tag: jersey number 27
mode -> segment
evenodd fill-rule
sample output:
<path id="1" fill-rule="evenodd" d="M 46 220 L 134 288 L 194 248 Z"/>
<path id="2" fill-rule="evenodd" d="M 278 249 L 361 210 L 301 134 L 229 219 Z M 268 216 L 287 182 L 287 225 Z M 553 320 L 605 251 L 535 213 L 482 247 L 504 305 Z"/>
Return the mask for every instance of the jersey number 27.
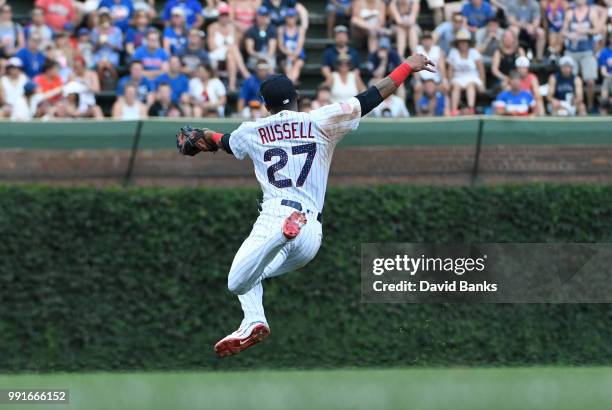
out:
<path id="1" fill-rule="evenodd" d="M 291 179 L 276 179 L 275 173 L 283 168 L 287 165 L 289 157 L 287 152 L 283 149 L 279 148 L 273 148 L 264 152 L 264 161 L 267 162 L 271 161 L 275 157 L 279 157 L 278 161 L 270 166 L 267 171 L 268 179 L 271 184 L 278 188 L 285 188 L 292 187 L 293 183 Z M 296 186 L 299 187 L 303 186 L 312 166 L 316 152 L 316 143 L 310 143 L 301 145 L 293 146 L 291 150 L 291 155 L 296 155 L 307 154 L 305 162 L 296 182 Z"/>

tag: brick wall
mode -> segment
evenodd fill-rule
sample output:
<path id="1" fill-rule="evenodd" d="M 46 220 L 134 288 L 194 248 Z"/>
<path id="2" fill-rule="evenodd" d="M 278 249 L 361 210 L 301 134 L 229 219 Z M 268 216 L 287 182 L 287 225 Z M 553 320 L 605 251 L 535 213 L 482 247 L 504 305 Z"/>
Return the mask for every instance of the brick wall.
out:
<path id="1" fill-rule="evenodd" d="M 414 146 L 410 147 L 350 148 L 336 150 L 329 185 L 400 183 L 446 185 L 465 185 L 470 183 L 474 156 L 474 146 Z M 552 146 L 532 145 L 496 145 L 482 147 L 479 178 L 480 183 L 526 182 L 539 181 L 612 183 L 612 145 L 556 145 Z M 100 186 L 121 184 L 125 178 L 130 152 L 126 150 L 76 150 L 72 151 L 2 150 L 0 154 L 0 181 L 12 183 L 45 183 L 63 185 L 83 185 Z M 180 157 L 174 150 L 146 150 L 138 153 L 133 174 L 133 185 L 145 186 L 257 186 L 250 161 L 238 161 L 224 153 L 202 155 L 192 158 Z"/>

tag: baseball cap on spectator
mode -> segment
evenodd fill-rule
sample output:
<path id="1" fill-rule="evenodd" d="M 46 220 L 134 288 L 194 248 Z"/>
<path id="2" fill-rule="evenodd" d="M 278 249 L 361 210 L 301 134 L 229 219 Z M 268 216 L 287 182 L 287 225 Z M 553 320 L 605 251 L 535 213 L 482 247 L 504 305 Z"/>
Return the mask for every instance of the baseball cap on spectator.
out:
<path id="1" fill-rule="evenodd" d="M 519 56 L 515 61 L 515 67 L 518 68 L 529 68 L 530 64 L 530 60 L 527 57 L 523 56 Z"/>
<path id="2" fill-rule="evenodd" d="M 471 36 L 469 31 L 465 29 L 460 29 L 455 36 L 454 42 L 457 43 L 461 41 L 466 41 L 471 42 Z"/>
<path id="3" fill-rule="evenodd" d="M 391 47 L 391 42 L 389 38 L 384 36 L 380 38 L 378 44 L 379 48 L 384 49 L 390 49 Z"/>
<path id="4" fill-rule="evenodd" d="M 73 24 L 69 22 L 65 24 L 64 24 L 63 28 L 65 32 L 72 32 L 74 29 L 75 28 Z"/>
<path id="5" fill-rule="evenodd" d="M 287 8 L 285 12 L 285 17 L 296 17 L 297 15 L 297 10 L 294 8 Z"/>
<path id="6" fill-rule="evenodd" d="M 224 2 L 220 2 L 218 6 L 218 11 L 219 15 L 228 15 L 230 12 L 230 8 L 228 4 Z"/>
<path id="7" fill-rule="evenodd" d="M 261 102 L 257 100 L 253 100 L 249 102 L 249 107 L 255 109 L 259 109 L 261 106 Z"/>
<path id="8" fill-rule="evenodd" d="M 432 35 L 431 31 L 426 30 L 422 32 L 421 39 L 432 39 Z"/>
<path id="9" fill-rule="evenodd" d="M 98 16 L 107 15 L 111 16 L 110 15 L 110 9 L 106 7 L 101 7 L 97 12 Z"/>
<path id="10" fill-rule="evenodd" d="M 260 16 L 268 16 L 269 12 L 268 8 L 265 6 L 260 6 L 257 10 L 257 15 Z"/>
<path id="11" fill-rule="evenodd" d="M 84 36 L 86 35 L 90 35 L 90 30 L 84 27 L 82 28 L 80 28 L 77 33 L 78 37 Z"/>
<path id="12" fill-rule="evenodd" d="M 575 65 L 575 63 L 572 57 L 568 56 L 563 56 L 559 61 L 559 65 L 562 66 L 570 66 L 573 68 Z"/>
<path id="13" fill-rule="evenodd" d="M 257 62 L 256 67 L 255 65 L 256 70 L 268 70 L 269 68 L 267 61 L 262 59 Z"/>
<path id="14" fill-rule="evenodd" d="M 334 34 L 340 33 L 341 32 L 348 33 L 348 28 L 346 26 L 342 25 L 339 25 L 334 28 Z"/>
<path id="15" fill-rule="evenodd" d="M 24 85 L 24 93 L 27 94 L 31 94 L 38 88 L 37 84 L 31 81 L 30 81 L 25 84 Z"/>
<path id="16" fill-rule="evenodd" d="M 171 10 L 171 15 L 174 16 L 179 16 L 184 17 L 185 15 L 183 8 L 179 7 L 173 7 Z"/>
<path id="17" fill-rule="evenodd" d="M 11 57 L 8 61 L 7 65 L 7 69 L 12 67 L 22 69 L 23 65 L 23 63 L 20 58 L 16 57 Z"/>

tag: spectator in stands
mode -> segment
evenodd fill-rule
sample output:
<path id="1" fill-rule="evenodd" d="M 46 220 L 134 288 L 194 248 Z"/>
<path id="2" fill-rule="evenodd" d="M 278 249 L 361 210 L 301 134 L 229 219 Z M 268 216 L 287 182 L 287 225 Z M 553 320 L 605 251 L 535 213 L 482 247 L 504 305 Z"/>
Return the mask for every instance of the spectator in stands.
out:
<path id="1" fill-rule="evenodd" d="M 142 61 L 144 68 L 146 77 L 153 80 L 163 73 L 168 71 L 168 66 L 169 54 L 160 46 L 160 34 L 158 30 L 154 29 L 150 29 L 147 34 L 146 39 L 146 44 L 138 48 L 133 55 L 133 59 Z"/>
<path id="2" fill-rule="evenodd" d="M 203 42 L 204 36 L 205 38 L 204 32 L 197 28 L 193 28 L 188 31 L 187 42 L 182 48 L 177 51 L 176 55 L 179 56 L 184 67 L 184 71 L 188 74 L 195 73 L 197 70 L 199 65 L 209 64 L 209 55 L 204 47 Z"/>
<path id="3" fill-rule="evenodd" d="M 295 9 L 297 18 L 299 18 L 299 25 L 305 32 L 309 26 L 309 13 L 305 6 L 295 0 L 263 0 L 263 5 L 269 10 L 270 14 L 271 23 L 278 28 L 279 28 L 285 24 L 285 17 L 288 10 Z"/>
<path id="4" fill-rule="evenodd" d="M 488 21 L 487 25 L 477 30 L 475 34 L 475 39 L 476 49 L 482 54 L 484 63 L 491 63 L 494 54 L 500 46 L 504 31 L 500 26 L 499 19 L 495 18 Z"/>
<path id="5" fill-rule="evenodd" d="M 429 78 L 423 81 L 423 89 L 422 94 L 415 106 L 416 110 L 418 116 L 449 116 L 449 105 L 448 97 L 446 94 L 439 90 L 433 78 Z"/>
<path id="6" fill-rule="evenodd" d="M 103 114 L 99 106 L 96 105 L 95 98 L 86 85 L 78 82 L 70 82 L 64 86 L 63 93 L 64 97 L 57 106 L 55 113 L 55 117 L 66 118 L 90 118 L 101 119 L 103 118 Z"/>
<path id="7" fill-rule="evenodd" d="M 44 95 L 46 100 L 50 103 L 53 104 L 61 100 L 64 82 L 59 74 L 59 66 L 54 60 L 46 60 L 43 66 L 42 73 L 38 75 L 34 78 L 34 81 Z"/>
<path id="8" fill-rule="evenodd" d="M 149 109 L 147 114 L 151 117 L 182 117 L 182 112 L 179 106 L 172 101 L 172 90 L 170 84 L 163 83 L 159 85 L 156 95 L 156 99 Z"/>
<path id="9" fill-rule="evenodd" d="M 251 121 L 255 121 L 261 118 L 263 118 L 267 116 L 267 112 L 264 107 L 261 101 L 257 100 L 252 100 L 248 105 L 248 112 L 247 119 L 248 117 Z"/>
<path id="10" fill-rule="evenodd" d="M 494 52 L 491 64 L 491 72 L 497 80 L 496 87 L 502 89 L 507 87 L 510 73 L 515 69 L 515 62 L 518 57 L 526 55 L 524 51 L 519 45 L 515 32 L 509 29 L 504 32 L 499 48 Z"/>
<path id="11" fill-rule="evenodd" d="M 20 59 L 16 57 L 12 57 L 8 61 L 6 68 L 6 74 L 0 78 L 0 105 L 2 108 L 2 117 L 10 117 L 12 113 L 13 108 L 24 95 L 24 87 L 28 80 L 27 76 L 22 72 L 23 64 Z"/>
<path id="12" fill-rule="evenodd" d="M 521 116 L 526 116 L 536 111 L 536 103 L 531 92 L 521 89 L 521 75 L 516 71 L 510 72 L 509 81 L 509 90 L 502 91 L 497 97 L 493 104 L 496 114 L 500 115 Z"/>
<path id="13" fill-rule="evenodd" d="M 39 46 L 39 50 L 42 51 L 46 50 L 48 47 L 52 45 L 53 37 L 53 31 L 49 26 L 45 24 L 44 11 L 40 8 L 34 7 L 31 13 L 31 22 L 25 29 L 25 37 L 28 38 L 33 34 L 38 34 L 41 39 Z"/>
<path id="14" fill-rule="evenodd" d="M 444 20 L 444 0 L 427 0 L 427 4 L 429 9 L 433 11 L 434 26 L 436 27 L 440 25 Z"/>
<path id="15" fill-rule="evenodd" d="M 130 65 L 130 74 L 121 78 L 116 91 L 117 96 L 123 96 L 125 91 L 125 87 L 129 84 L 135 87 L 136 93 L 136 97 L 142 102 L 148 105 L 152 102 L 153 97 L 152 93 L 155 88 L 153 82 L 144 75 L 144 66 L 142 62 L 137 60 L 133 60 Z"/>
<path id="16" fill-rule="evenodd" d="M 375 52 L 377 45 L 378 36 L 389 36 L 392 32 L 386 26 L 387 7 L 383 0 L 355 0 L 353 4 L 353 12 L 351 22 L 355 35 L 359 38 L 367 38 L 368 52 Z"/>
<path id="17" fill-rule="evenodd" d="M 378 42 L 378 49 L 374 52 L 370 53 L 368 57 L 368 68 L 373 78 L 378 79 L 382 79 L 388 75 L 403 62 L 398 52 L 391 48 L 391 40 L 387 37 L 381 37 Z"/>
<path id="18" fill-rule="evenodd" d="M 329 79 L 325 81 L 324 85 L 330 88 L 331 92 L 330 98 L 333 103 L 344 101 L 358 94 L 366 89 L 365 85 L 359 73 L 352 69 L 352 61 L 349 55 L 345 54 L 341 54 L 337 59 L 336 70 L 331 75 Z"/>
<path id="19" fill-rule="evenodd" d="M 1 41 L 0 46 L 0 58 L 6 58 L 14 56 L 17 51 L 25 46 L 25 42 L 23 30 L 21 25 L 12 21 L 12 9 L 10 5 L 6 4 L 0 7 L 0 37 Z"/>
<path id="20" fill-rule="evenodd" d="M 260 0 L 228 0 L 230 11 L 230 18 L 235 24 L 241 34 L 243 34 L 255 24 L 256 17 L 258 8 L 262 5 Z"/>
<path id="21" fill-rule="evenodd" d="M 612 31 L 608 36 L 608 46 L 601 50 L 598 62 L 600 73 L 603 79 L 601 90 L 600 103 L 600 110 L 603 115 L 607 115 L 612 109 Z"/>
<path id="22" fill-rule="evenodd" d="M 463 30 L 456 34 L 455 42 L 455 46 L 448 55 L 448 75 L 451 85 L 451 115 L 458 115 L 462 91 L 466 91 L 467 103 L 467 108 L 466 113 L 471 114 L 475 113 L 475 105 L 477 92 L 483 92 L 485 88 L 485 76 L 484 67 L 480 53 L 470 45 L 471 37 L 468 31 Z"/>
<path id="23" fill-rule="evenodd" d="M 189 93 L 193 107 L 194 116 L 199 117 L 224 117 L 225 113 L 225 106 L 227 102 L 227 94 L 226 89 L 222 82 L 217 78 L 210 66 L 199 65 L 196 76 L 189 81 Z"/>
<path id="24" fill-rule="evenodd" d="M 495 17 L 495 12 L 489 3 L 483 0 L 468 0 L 463 6 L 461 11 L 466 20 L 469 31 L 475 33 L 480 28 L 485 26 L 487 22 Z"/>
<path id="25" fill-rule="evenodd" d="M 587 107 L 589 111 L 592 110 L 594 102 L 594 88 L 597 77 L 597 61 L 595 57 L 595 43 L 594 36 L 600 34 L 599 17 L 595 8 L 589 5 L 586 0 L 575 0 L 575 8 L 567 10 L 564 22 L 562 33 L 566 40 L 565 47 L 565 55 L 571 57 L 575 64 L 575 70 L 574 75 L 580 73 L 587 86 Z"/>
<path id="26" fill-rule="evenodd" d="M 317 88 L 316 97 L 314 101 L 312 101 L 312 110 L 316 109 L 332 104 L 331 99 L 331 90 L 328 86 L 322 85 Z"/>
<path id="27" fill-rule="evenodd" d="M 64 30 L 67 25 L 72 25 L 76 23 L 77 17 L 76 11 L 73 0 L 36 0 L 35 6 L 42 9 L 44 11 L 46 24 L 53 30 L 57 32 Z"/>
<path id="28" fill-rule="evenodd" d="M 249 78 L 250 73 L 246 67 L 241 53 L 238 47 L 240 40 L 240 33 L 231 19 L 229 6 L 225 3 L 221 3 L 218 8 L 219 12 L 219 17 L 218 21 L 209 25 L 208 30 L 208 40 L 209 56 L 212 66 L 217 72 L 226 69 L 227 73 L 229 90 L 233 92 L 236 88 L 238 71 L 245 78 Z"/>
<path id="29" fill-rule="evenodd" d="M 47 113 L 42 109 L 43 97 L 42 93 L 40 93 L 36 84 L 32 82 L 27 82 L 24 86 L 24 94 L 16 100 L 15 104 L 12 108 L 10 115 L 11 120 L 26 121 L 32 120 L 34 118 L 38 118 Z M 50 108 L 46 103 L 46 111 Z"/>
<path id="30" fill-rule="evenodd" d="M 73 62 L 74 62 L 75 50 L 70 42 L 70 38 L 67 32 L 58 32 L 55 37 L 55 45 L 47 53 L 47 57 L 57 62 L 60 67 L 60 74 L 65 83 L 68 79 L 68 78 L 72 72 Z"/>
<path id="31" fill-rule="evenodd" d="M 461 12 L 456 12 L 452 14 L 451 21 L 447 21 L 442 23 L 436 27 L 433 33 L 433 37 L 434 43 L 441 47 L 445 54 L 448 55 L 452 47 L 456 35 L 465 25 L 465 20 Z"/>
<path id="32" fill-rule="evenodd" d="M 203 9 L 202 14 L 205 20 L 204 25 L 206 25 L 211 22 L 217 20 L 219 16 L 218 10 L 218 6 L 221 1 L 219 0 L 207 0 L 202 2 Z"/>
<path id="33" fill-rule="evenodd" d="M 134 12 L 135 13 L 140 11 L 144 11 L 150 19 L 156 18 L 155 0 L 133 0 Z"/>
<path id="34" fill-rule="evenodd" d="M 372 116 L 376 118 L 402 118 L 409 117 L 409 113 L 405 103 L 404 99 L 396 94 L 392 94 L 380 104 L 372 111 Z M 375 85 L 372 82 L 371 85 Z"/>
<path id="35" fill-rule="evenodd" d="M 178 7 L 182 9 L 186 22 L 187 28 L 195 27 L 200 28 L 202 27 L 204 20 L 202 13 L 203 10 L 200 1 L 196 0 L 167 0 L 161 17 L 168 26 L 172 17 L 172 10 Z"/>
<path id="36" fill-rule="evenodd" d="M 137 97 L 137 90 L 134 84 L 129 83 L 124 86 L 124 95 L 117 99 L 113 105 L 112 112 L 112 116 L 114 119 L 129 120 L 138 120 L 147 118 L 147 112 L 146 107 Z"/>
<path id="37" fill-rule="evenodd" d="M 188 93 L 189 89 L 189 80 L 187 76 L 183 74 L 183 67 L 180 58 L 177 56 L 171 56 L 169 62 L 169 69 L 167 73 L 162 73 L 156 80 L 156 85 L 167 84 L 171 87 L 171 99 L 174 104 L 179 104 L 184 94 Z"/>
<path id="38" fill-rule="evenodd" d="M 520 86 L 521 90 L 530 92 L 532 94 L 536 104 L 535 115 L 545 115 L 545 111 L 541 93 L 539 80 L 535 74 L 529 71 L 530 63 L 529 59 L 524 56 L 519 56 L 515 62 L 516 71 L 520 76 Z"/>
<path id="39" fill-rule="evenodd" d="M 349 55 L 355 71 L 359 74 L 359 69 L 360 61 L 358 52 L 353 48 L 349 46 L 348 27 L 340 25 L 334 29 L 334 45 L 327 48 L 323 54 L 321 71 L 326 81 L 330 80 L 332 71 L 336 67 L 338 56 L 341 54 Z"/>
<path id="40" fill-rule="evenodd" d="M 312 111 L 313 110 L 312 106 L 312 102 L 309 98 L 305 97 L 301 99 L 300 99 L 298 103 L 299 111 L 302 112 L 308 113 Z"/>
<path id="41" fill-rule="evenodd" d="M 254 101 L 260 102 L 259 91 L 261 84 L 270 73 L 270 68 L 267 61 L 262 59 L 257 64 L 255 68 L 255 74 L 246 79 L 241 87 L 238 101 L 237 110 L 244 117 L 248 118 L 250 114 L 248 108 L 250 103 Z"/>
<path id="42" fill-rule="evenodd" d="M 511 30 L 513 30 L 521 43 L 528 44 L 530 49 L 535 50 L 535 57 L 538 62 L 543 59 L 546 40 L 546 36 L 544 31 L 541 27 L 541 13 L 540 6 L 536 0 L 509 0 L 505 13 L 507 19 Z"/>
<path id="43" fill-rule="evenodd" d="M 38 33 L 32 33 L 27 41 L 27 47 L 23 48 L 16 53 L 16 56 L 22 61 L 25 74 L 30 78 L 32 78 L 39 74 L 46 59 L 44 54 L 39 49 L 39 43 L 43 40 Z"/>
<path id="44" fill-rule="evenodd" d="M 132 56 L 136 49 L 144 45 L 144 41 L 147 33 L 152 27 L 150 23 L 150 19 L 148 13 L 145 11 L 141 10 L 134 13 L 134 25 L 130 27 L 126 30 L 125 41 L 125 49 L 128 56 Z"/>
<path id="45" fill-rule="evenodd" d="M 416 0 L 391 0 L 389 7 L 389 14 L 395 26 L 395 30 L 397 42 L 397 48 L 399 55 L 406 55 L 406 46 L 410 47 L 410 52 L 414 53 L 418 44 L 419 35 L 421 30 L 417 22 L 420 10 L 420 2 Z"/>
<path id="46" fill-rule="evenodd" d="M 83 86 L 83 91 L 81 91 L 81 99 L 85 99 L 89 106 L 95 106 L 95 95 L 93 94 L 100 92 L 101 88 L 99 78 L 95 72 L 87 68 L 85 60 L 81 55 L 77 55 L 74 59 L 73 71 L 69 80 L 71 82 L 75 82 Z"/>
<path id="47" fill-rule="evenodd" d="M 277 36 L 275 27 L 270 24 L 269 11 L 265 6 L 260 6 L 257 11 L 256 24 L 249 29 L 245 35 L 245 47 L 248 57 L 248 67 L 254 67 L 258 60 L 265 59 L 272 70 L 276 65 Z"/>
<path id="48" fill-rule="evenodd" d="M 99 77 L 104 89 L 113 88 L 117 78 L 117 68 L 120 62 L 120 53 L 123 48 L 123 38 L 121 30 L 112 24 L 112 19 L 107 9 L 100 9 L 98 15 L 99 25 L 92 30 L 92 42 L 94 46 L 94 61 Z"/>
<path id="49" fill-rule="evenodd" d="M 352 14 L 352 0 L 327 0 L 326 11 L 326 17 L 327 37 L 332 39 L 334 32 L 334 28 L 338 19 L 341 19 L 343 23 L 347 22 L 351 18 Z"/>
<path id="50" fill-rule="evenodd" d="M 185 46 L 187 42 L 187 31 L 183 9 L 179 7 L 175 7 L 171 12 L 171 19 L 169 23 L 165 28 L 163 32 L 163 47 L 168 54 L 173 54 Z"/>
<path id="51" fill-rule="evenodd" d="M 82 56 L 85 61 L 86 68 L 95 68 L 94 53 L 94 48 L 92 44 L 91 39 L 90 31 L 86 28 L 82 28 L 78 30 L 77 37 L 76 50 L 80 56 Z"/>
<path id="52" fill-rule="evenodd" d="M 563 48 L 563 39 L 562 32 L 567 6 L 566 0 L 542 0 L 542 12 L 545 16 L 544 22 L 544 26 L 547 30 L 548 34 L 548 43 L 549 59 L 554 62 L 557 61 Z"/>
<path id="53" fill-rule="evenodd" d="M 299 78 L 306 59 L 306 55 L 304 50 L 305 34 L 305 30 L 297 24 L 297 9 L 287 9 L 285 16 L 285 26 L 279 28 L 278 35 L 278 44 L 281 54 L 282 66 L 286 76 L 294 83 L 297 84 Z"/>
<path id="54" fill-rule="evenodd" d="M 101 0 L 97 8 L 107 8 L 111 16 L 113 23 L 118 27 L 124 32 L 126 31 L 129 26 L 130 21 L 134 12 L 134 8 L 132 0 Z"/>
<path id="55" fill-rule="evenodd" d="M 547 99 L 550 105 L 551 114 L 557 116 L 573 116 L 577 113 L 580 115 L 586 115 L 583 92 L 583 84 L 581 78 L 573 73 L 576 62 L 569 56 L 565 56 L 560 59 L 560 67 L 558 71 L 549 76 Z"/>
<path id="56" fill-rule="evenodd" d="M 423 90 L 423 81 L 430 79 L 433 79 L 436 85 L 440 88 L 442 92 L 446 93 L 448 89 L 448 84 L 446 74 L 446 57 L 444 51 L 438 46 L 433 43 L 432 33 L 425 31 L 421 38 L 421 44 L 418 45 L 415 52 L 426 55 L 434 63 L 437 71 L 433 73 L 423 70 L 413 77 L 413 97 L 415 106 L 417 106 L 421 98 Z"/>

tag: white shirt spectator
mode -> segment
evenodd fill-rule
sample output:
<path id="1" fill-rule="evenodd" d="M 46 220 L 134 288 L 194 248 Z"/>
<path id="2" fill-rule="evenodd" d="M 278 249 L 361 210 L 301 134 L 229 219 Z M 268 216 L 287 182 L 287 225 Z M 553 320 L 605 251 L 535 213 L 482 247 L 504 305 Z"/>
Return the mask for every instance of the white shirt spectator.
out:
<path id="1" fill-rule="evenodd" d="M 392 118 L 409 117 L 409 113 L 404 101 L 402 98 L 396 95 L 392 95 L 385 100 L 379 105 L 374 109 L 372 113 L 374 117 L 381 118 Z"/>
<path id="2" fill-rule="evenodd" d="M 24 96 L 24 87 L 28 80 L 25 74 L 21 73 L 14 83 L 8 76 L 3 76 L 0 80 L 1 85 L 5 101 L 8 105 L 14 106 L 19 99 Z"/>
<path id="3" fill-rule="evenodd" d="M 220 102 L 221 98 L 227 95 L 227 91 L 222 81 L 217 78 L 210 78 L 205 87 L 203 81 L 198 77 L 194 77 L 189 82 L 189 95 L 195 99 L 195 101 L 201 103 L 207 101 L 213 104 L 217 104 Z M 225 113 L 224 106 L 220 106 L 218 110 L 219 116 L 223 117 Z"/>
<path id="4" fill-rule="evenodd" d="M 467 58 L 463 58 L 457 49 L 453 48 L 450 52 L 447 61 L 449 65 L 453 67 L 453 76 L 452 81 L 458 83 L 464 88 L 470 83 L 475 83 L 480 87 L 482 84 L 476 62 L 482 59 L 481 54 L 474 48 L 470 48 L 468 53 Z"/>

